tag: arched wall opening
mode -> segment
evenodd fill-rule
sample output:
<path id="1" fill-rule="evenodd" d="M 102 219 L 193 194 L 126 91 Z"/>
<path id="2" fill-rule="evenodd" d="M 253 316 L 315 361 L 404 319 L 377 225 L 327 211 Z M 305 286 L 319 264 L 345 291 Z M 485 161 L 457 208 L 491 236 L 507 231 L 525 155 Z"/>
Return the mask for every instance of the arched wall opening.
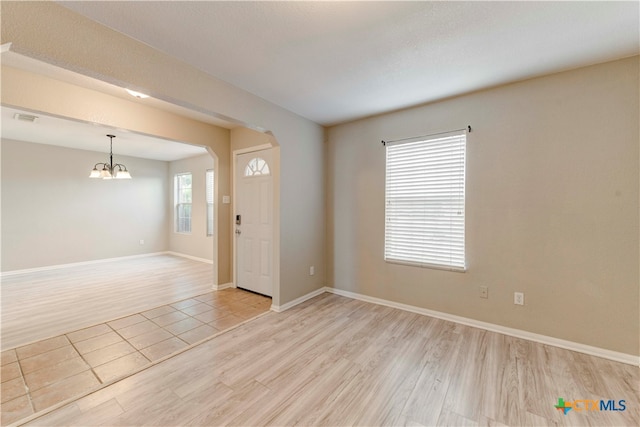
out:
<path id="1" fill-rule="evenodd" d="M 191 119 L 175 114 L 139 104 L 96 91 L 73 85 L 19 69 L 3 67 L 3 92 L 2 103 L 4 107 L 14 107 L 40 114 L 44 114 L 102 127 L 116 133 L 138 134 L 164 140 L 202 147 L 202 154 L 210 159 L 215 175 L 215 225 L 217 229 L 213 236 L 210 250 L 215 268 L 215 285 L 231 282 L 231 275 L 229 250 L 230 240 L 228 231 L 230 221 L 229 204 L 223 203 L 223 196 L 230 194 L 229 165 L 229 129 Z M 170 248 L 168 240 L 165 250 Z M 158 144 L 158 150 L 162 150 L 162 146 Z"/>
<path id="2" fill-rule="evenodd" d="M 324 129 L 318 124 L 203 72 L 148 46 L 90 20 L 52 2 L 16 2 L 3 7 L 2 21 L 3 67 L 7 53 L 56 65 L 68 71 L 109 84 L 124 92 L 125 87 L 150 94 L 154 98 L 202 115 L 203 123 L 215 118 L 262 132 L 272 131 L 279 144 L 281 177 L 278 187 L 280 208 L 279 235 L 280 242 L 279 281 L 280 294 L 274 295 L 274 305 L 284 306 L 322 289 L 325 284 L 324 165 Z M 225 272 L 230 277 L 230 250 L 223 251 L 226 242 L 219 241 L 219 282 L 224 283 Z M 23 86 L 13 87 L 3 71 L 3 100 L 22 97 Z M 34 110 L 49 111 L 48 107 L 64 109 L 55 98 L 36 99 L 34 104 L 43 106 Z M 129 120 L 116 110 L 97 113 L 110 123 Z M 222 169 L 230 154 L 214 148 L 219 157 Z M 230 221 L 223 208 L 220 213 L 220 228 Z M 164 126 L 167 135 L 172 135 L 176 126 Z M 75 112 L 89 121 L 98 121 L 80 111 Z M 220 233 L 220 239 L 226 239 L 227 249 L 231 236 Z M 315 275 L 309 275 L 309 266 L 315 266 Z M 227 169 L 227 189 L 230 188 L 230 175 Z M 211 140 L 201 144 L 211 146 Z M 189 140 L 178 136 L 175 140 Z M 88 109 L 95 113 L 93 106 Z M 25 105 L 19 102 L 12 105 Z"/>

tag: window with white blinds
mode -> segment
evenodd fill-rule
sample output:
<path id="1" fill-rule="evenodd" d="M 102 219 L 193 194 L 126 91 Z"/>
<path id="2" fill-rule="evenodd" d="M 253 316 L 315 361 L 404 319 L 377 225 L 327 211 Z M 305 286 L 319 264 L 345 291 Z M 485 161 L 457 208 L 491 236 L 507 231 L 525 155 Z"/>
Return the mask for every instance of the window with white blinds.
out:
<path id="1" fill-rule="evenodd" d="M 175 221 L 175 231 L 178 233 L 191 233 L 192 203 L 192 173 L 175 174 L 174 181 Z"/>
<path id="2" fill-rule="evenodd" d="M 386 144 L 385 233 L 385 261 L 422 266 L 464 271 L 466 267 L 465 262 L 465 178 L 466 132 L 462 131 Z"/>
<path id="3" fill-rule="evenodd" d="M 213 209 L 214 205 L 214 175 L 213 170 L 206 170 L 206 192 L 207 214 L 207 236 L 212 236 L 214 227 L 214 213 Z"/>

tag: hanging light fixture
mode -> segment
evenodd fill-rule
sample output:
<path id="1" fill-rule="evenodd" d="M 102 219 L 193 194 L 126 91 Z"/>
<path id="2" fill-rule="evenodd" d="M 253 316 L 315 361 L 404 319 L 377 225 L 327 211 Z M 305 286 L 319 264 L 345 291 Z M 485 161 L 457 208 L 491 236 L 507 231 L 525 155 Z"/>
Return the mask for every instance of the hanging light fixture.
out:
<path id="1" fill-rule="evenodd" d="M 110 138 L 110 163 L 97 163 L 94 167 L 89 177 L 91 178 L 114 179 L 130 179 L 132 178 L 125 165 L 121 164 L 113 164 L 113 158 L 112 147 L 114 135 L 109 134 L 105 136 Z M 98 169 L 98 165 L 102 167 L 102 169 Z"/>

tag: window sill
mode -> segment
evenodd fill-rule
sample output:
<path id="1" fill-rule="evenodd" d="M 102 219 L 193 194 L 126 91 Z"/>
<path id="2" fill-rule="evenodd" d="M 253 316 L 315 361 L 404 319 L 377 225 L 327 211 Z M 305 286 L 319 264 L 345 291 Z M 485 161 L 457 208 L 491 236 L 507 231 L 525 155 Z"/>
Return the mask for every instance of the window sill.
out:
<path id="1" fill-rule="evenodd" d="M 386 263 L 423 268 L 431 269 L 448 271 L 458 273 L 467 273 L 467 267 L 463 268 L 448 266 L 439 265 L 433 264 L 419 263 L 399 260 L 395 260 L 385 259 Z"/>

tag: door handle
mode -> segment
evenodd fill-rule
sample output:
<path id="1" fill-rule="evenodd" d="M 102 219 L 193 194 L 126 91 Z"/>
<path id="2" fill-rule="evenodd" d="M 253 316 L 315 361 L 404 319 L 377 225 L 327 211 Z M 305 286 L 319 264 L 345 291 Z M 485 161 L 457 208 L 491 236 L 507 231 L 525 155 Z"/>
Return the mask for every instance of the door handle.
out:
<path id="1" fill-rule="evenodd" d="M 241 234 L 241 230 L 240 229 L 236 229 L 235 232 L 238 236 L 239 235 Z"/>

